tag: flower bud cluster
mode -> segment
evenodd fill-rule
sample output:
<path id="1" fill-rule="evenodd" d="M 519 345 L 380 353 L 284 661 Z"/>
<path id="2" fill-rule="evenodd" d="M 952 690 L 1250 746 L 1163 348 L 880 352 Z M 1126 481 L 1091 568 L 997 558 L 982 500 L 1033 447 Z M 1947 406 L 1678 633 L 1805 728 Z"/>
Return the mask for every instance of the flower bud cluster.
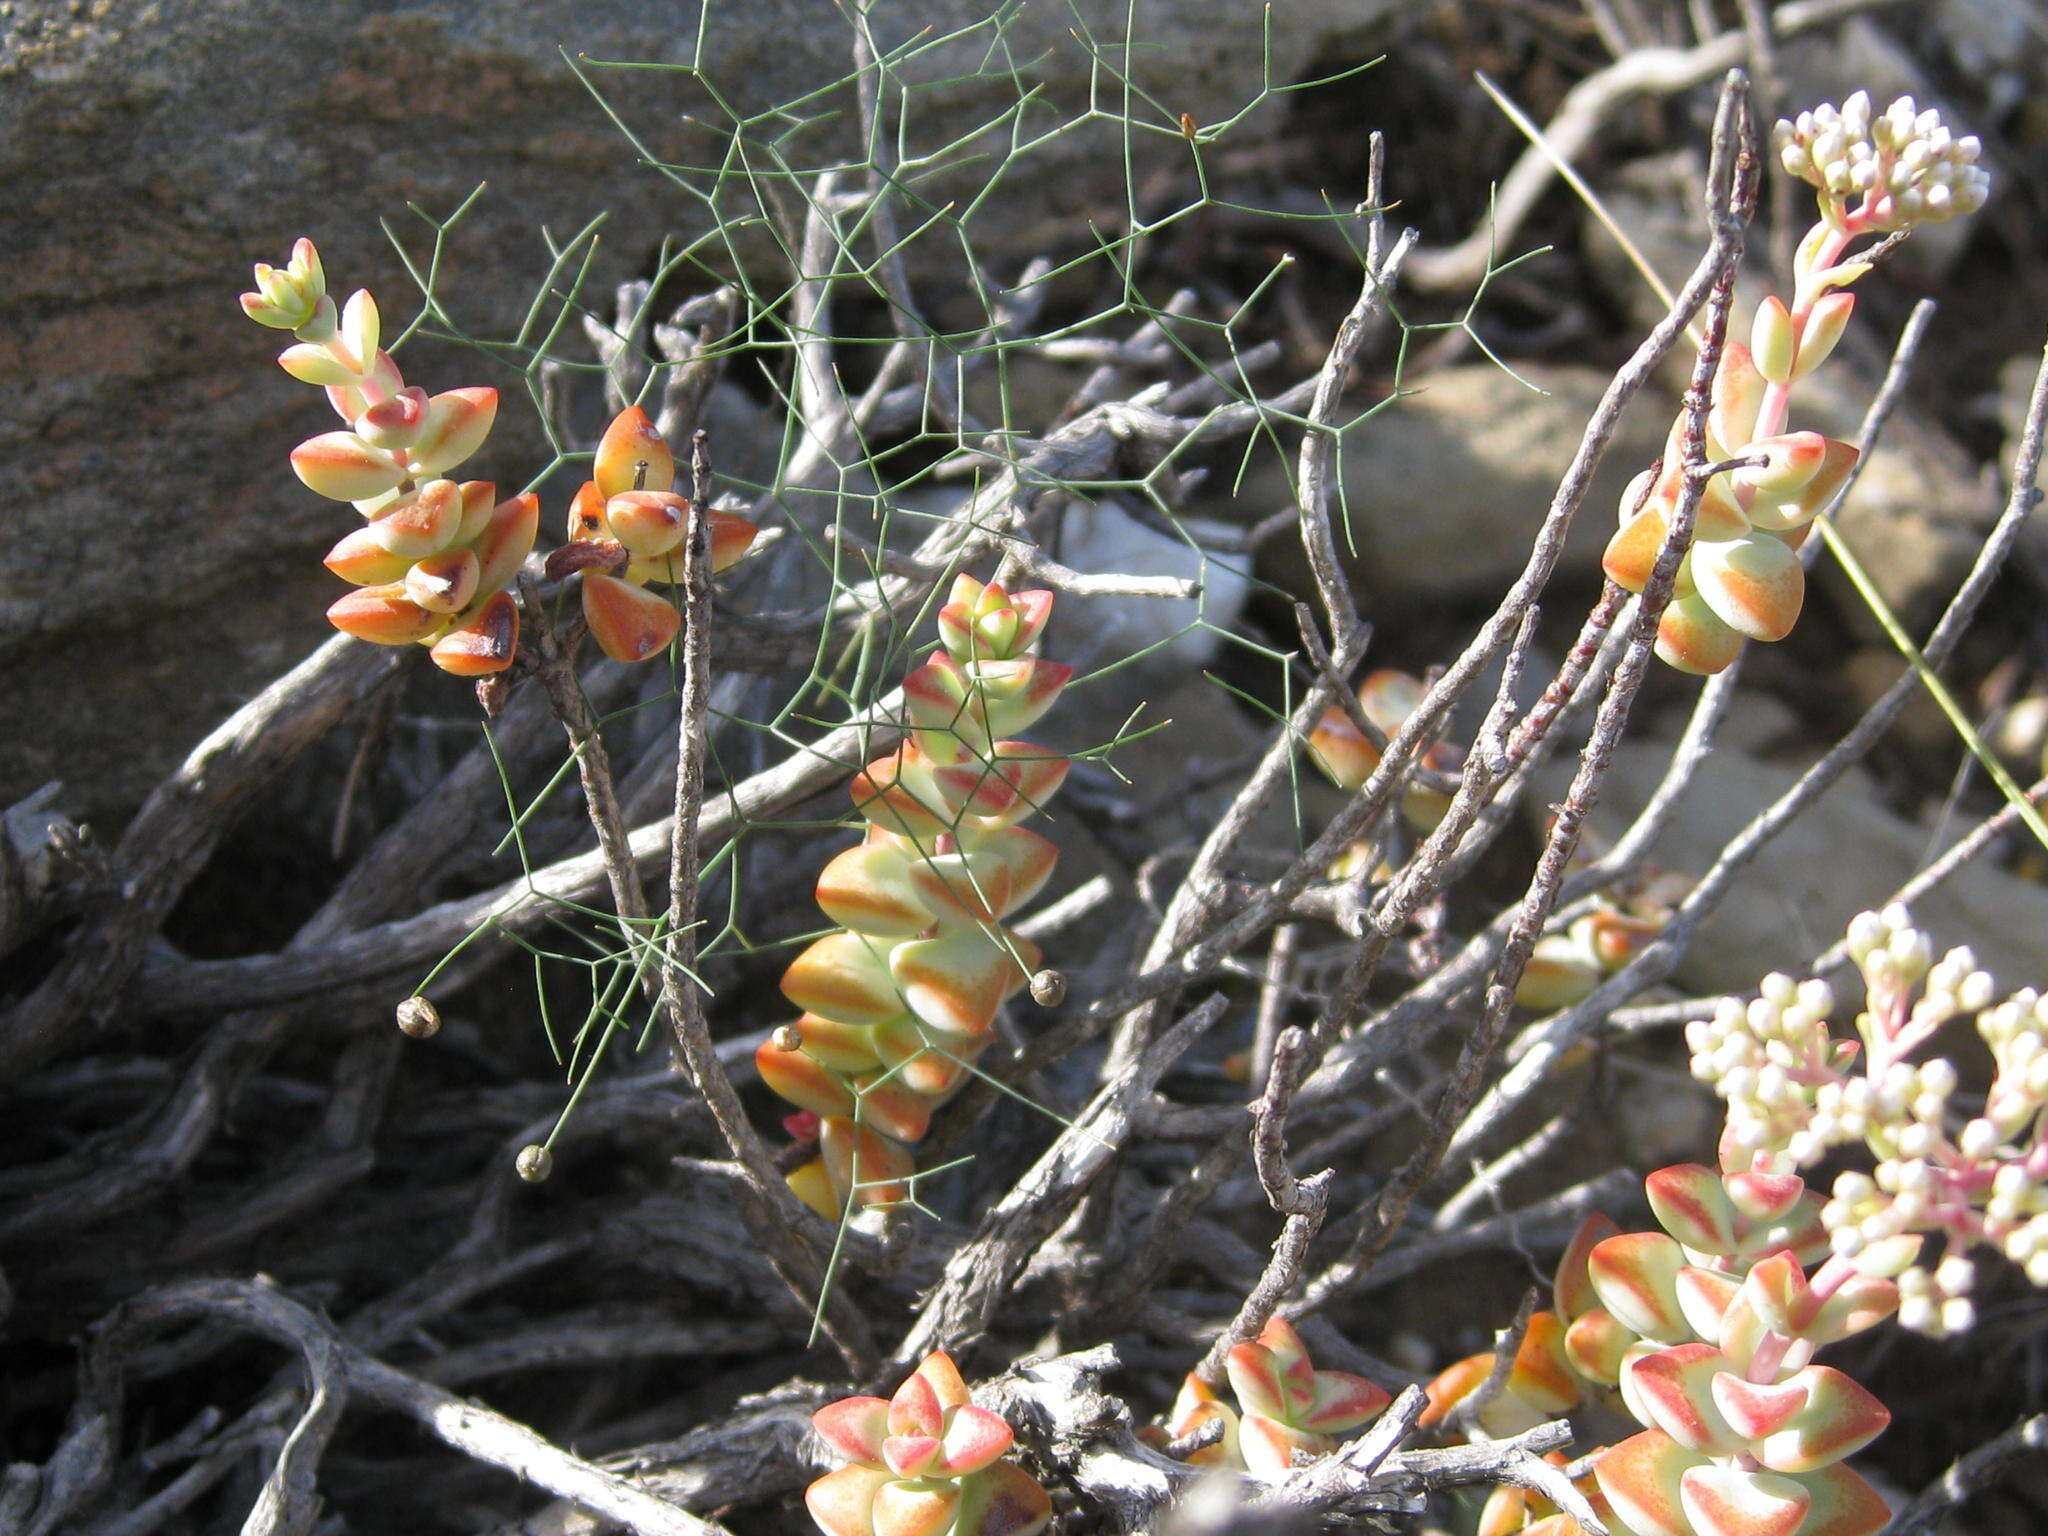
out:
<path id="1" fill-rule="evenodd" d="M 1910 96 L 1901 96 L 1882 112 L 1874 112 L 1868 92 L 1856 91 L 1838 109 L 1828 103 L 1775 126 L 1775 143 L 1786 172 L 1815 186 L 1832 221 L 1865 231 L 1889 232 L 1942 221 L 1978 210 L 1987 198 L 1989 176 L 1978 163 L 1981 150 L 1976 136 L 1952 134 L 1935 108 L 1918 109 Z"/>
<path id="2" fill-rule="evenodd" d="M 797 1195 L 822 1214 L 906 1199 L 913 1161 L 906 1145 L 924 1138 L 932 1112 L 960 1089 L 993 1034 L 997 1011 L 1041 969 L 1037 947 L 1004 925 L 1050 878 L 1059 849 L 1019 823 L 1051 799 L 1071 766 L 1066 758 L 1012 737 L 1049 710 L 1073 672 L 1035 654 L 1054 599 L 1049 591 L 1010 592 L 962 575 L 938 617 L 942 646 L 904 680 L 906 739 L 852 780 L 853 801 L 867 825 L 863 841 L 832 859 L 817 882 L 818 904 L 839 927 L 798 954 L 781 979 L 783 994 L 803 1015 L 762 1043 L 755 1058 L 764 1083 L 800 1109 L 786 1124 L 801 1141 L 815 1141 L 816 1154 L 789 1176 Z"/>
<path id="3" fill-rule="evenodd" d="M 1819 219 L 1796 248 L 1792 302 L 1768 295 L 1759 306 L 1747 342 L 1727 340 L 1715 378 L 1704 447 L 1706 464 L 1740 464 L 1708 476 L 1700 490 L 1691 543 L 1681 559 L 1671 600 L 1660 620 L 1656 654 L 1681 672 L 1716 673 L 1731 665 L 1746 639 L 1775 641 L 1790 633 L 1804 604 L 1805 568 L 1798 554 L 1814 518 L 1845 485 L 1858 459 L 1857 448 L 1811 431 L 1787 431 L 1791 388 L 1831 355 L 1853 312 L 1855 299 L 1845 290 L 1870 269 L 1870 262 L 1848 256 L 1852 242 L 1975 211 L 1989 186 L 1974 137 L 1952 135 L 1933 111 L 1917 112 L 1908 97 L 1873 119 L 1867 94 L 1858 91 L 1839 110 L 1826 104 L 1776 127 L 1785 169 L 1819 188 Z M 1602 559 L 1607 576 L 1629 591 L 1644 591 L 1687 484 L 1682 419 L 1670 435 L 1661 468 L 1638 477 L 1621 499 L 1621 525 Z"/>
<path id="4" fill-rule="evenodd" d="M 337 629 L 374 644 L 426 644 L 436 665 L 460 676 L 485 677 L 510 667 L 517 648 L 520 613 L 507 588 L 534 544 L 538 503 L 530 493 L 500 502 L 490 482 L 453 480 L 448 473 L 480 448 L 496 417 L 496 390 L 466 387 L 431 397 L 408 385 L 381 341 L 380 315 L 371 294 L 358 289 L 340 309 L 326 292 L 324 269 L 312 241 L 300 239 L 284 269 L 256 265 L 256 291 L 240 296 L 245 313 L 266 327 L 291 331 L 296 341 L 278 359 L 295 379 L 321 387 L 347 428 L 313 437 L 291 453 L 294 472 L 316 494 L 353 504 L 366 523 L 333 546 L 324 563 L 358 589 L 329 607 L 328 616 Z"/>
<path id="5" fill-rule="evenodd" d="M 1964 947 L 1935 958 L 1932 940 L 1896 905 L 1852 921 L 1846 949 L 1865 980 L 1865 1005 L 1854 1021 L 1859 1040 L 1836 1040 L 1828 1031 L 1833 995 L 1820 981 L 1769 976 L 1755 1000 L 1723 1000 L 1712 1019 L 1687 1026 L 1693 1071 L 1728 1103 L 1723 1160 L 1780 1173 L 1811 1165 L 1836 1146 L 1861 1144 L 1875 1159 L 1872 1169 L 1839 1174 L 1822 1216 L 1834 1254 L 1873 1274 L 1890 1265 L 1899 1241 L 1915 1233 L 1940 1233 L 1947 1249 L 1936 1263 L 1898 1268 L 1902 1323 L 1916 1331 L 1945 1335 L 1971 1326 L 1969 1247 L 1987 1243 L 2023 1269 L 2032 1283 L 2048 1286 L 2048 1000 L 2030 989 L 1994 1004 L 1995 984 Z M 1958 1071 L 1947 1057 L 1906 1060 L 1954 1019 L 1971 1015 L 1992 1056 L 1994 1075 L 1980 1114 L 1957 1109 Z"/>

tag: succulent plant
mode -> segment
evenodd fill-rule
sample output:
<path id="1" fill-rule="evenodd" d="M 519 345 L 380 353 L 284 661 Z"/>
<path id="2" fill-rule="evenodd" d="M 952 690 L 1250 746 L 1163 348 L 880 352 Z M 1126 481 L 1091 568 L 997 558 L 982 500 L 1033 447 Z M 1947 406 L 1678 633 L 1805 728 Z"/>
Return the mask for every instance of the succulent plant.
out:
<path id="1" fill-rule="evenodd" d="M 1797 247 L 1792 301 L 1768 295 L 1758 307 L 1749 342 L 1728 342 L 1714 380 L 1706 446 L 1709 463 L 1736 463 L 1704 481 L 1693 537 L 1657 635 L 1657 655 L 1683 672 L 1714 673 L 1730 665 L 1745 639 L 1776 641 L 1790 634 L 1803 604 L 1806 574 L 1797 552 L 1814 519 L 1846 481 L 1859 456 L 1856 447 L 1809 430 L 1787 430 L 1792 387 L 1826 360 L 1846 327 L 1856 302 L 1847 289 L 1872 266 L 1847 254 L 1856 241 L 1954 217 L 1981 206 L 1988 185 L 1974 137 L 1952 135 L 1933 110 L 1917 111 L 1908 97 L 1873 119 L 1867 94 L 1858 91 L 1839 111 L 1826 105 L 1776 126 L 1780 158 L 1786 172 L 1816 185 L 1820 217 Z M 1627 591 L 1644 591 L 1684 486 L 1681 423 L 1674 425 L 1659 468 L 1639 475 L 1622 494 L 1619 527 L 1602 560 L 1607 574 Z"/>
<path id="2" fill-rule="evenodd" d="M 1372 1421 L 1391 1401 L 1389 1394 L 1367 1379 L 1350 1373 L 1316 1369 L 1302 1340 L 1288 1322 L 1276 1316 L 1267 1323 L 1256 1340 L 1238 1344 L 1228 1352 L 1224 1367 L 1236 1404 L 1234 1408 L 1195 1373 L 1187 1375 L 1166 1427 L 1166 1438 L 1186 1438 L 1214 1421 L 1223 1424 L 1222 1438 L 1189 1454 L 1190 1464 L 1235 1469 L 1267 1482 L 1284 1478 L 1299 1460 L 1312 1460 L 1336 1450 L 1339 1436 Z"/>
<path id="3" fill-rule="evenodd" d="M 1015 1438 L 1008 1422 L 974 1404 L 950 1356 L 935 1351 L 907 1378 L 891 1398 L 851 1397 L 828 1405 L 812 1417 L 817 1433 L 848 1463 L 809 1485 L 804 1500 L 815 1522 L 829 1536 L 1033 1536 L 1049 1522 L 1052 1504 L 1044 1487 L 1005 1457 Z"/>
<path id="4" fill-rule="evenodd" d="M 1544 1013 L 1571 1006 L 1586 998 L 1602 981 L 1624 968 L 1662 934 L 1692 882 L 1679 875 L 1656 874 L 1637 883 L 1632 890 L 1603 899 L 1601 906 L 1576 918 L 1560 932 L 1547 933 L 1538 940 L 1515 991 L 1517 1003 Z"/>
<path id="5" fill-rule="evenodd" d="M 789 1177 L 798 1196 L 823 1214 L 836 1215 L 849 1205 L 901 1201 L 914 1163 L 906 1145 L 922 1139 L 932 1111 L 960 1088 L 992 1034 L 997 1010 L 1039 970 L 1038 949 L 1003 925 L 1049 879 L 1059 852 L 1049 840 L 1017 824 L 1049 801 L 1069 771 L 1068 759 L 1015 738 L 1051 707 L 1073 673 L 1035 653 L 1054 598 L 1047 591 L 1010 592 L 962 575 L 938 615 L 941 646 L 904 679 L 906 737 L 852 780 L 854 805 L 867 825 L 862 840 L 830 861 L 817 882 L 817 902 L 839 928 L 812 943 L 789 966 L 780 985 L 802 1016 L 764 1041 L 756 1057 L 764 1083 L 804 1112 L 787 1123 L 818 1150 Z"/>
<path id="6" fill-rule="evenodd" d="M 580 487 L 569 504 L 565 544 L 550 557 L 551 573 L 580 571 L 582 609 L 590 634 L 609 657 L 627 663 L 643 661 L 666 649 L 679 631 L 680 613 L 674 604 L 648 589 L 649 585 L 674 585 L 683 579 L 679 551 L 689 533 L 693 504 L 677 490 L 674 452 L 645 412 L 635 405 L 618 413 L 597 445 L 592 479 Z M 712 573 L 724 570 L 746 553 L 759 531 L 749 520 L 716 508 L 706 508 Z"/>
<path id="7" fill-rule="evenodd" d="M 320 434 L 294 448 L 290 462 L 301 481 L 319 495 L 354 504 L 366 523 L 333 546 L 324 563 L 358 589 L 332 604 L 327 616 L 338 629 L 374 644 L 427 644 L 434 664 L 456 675 L 482 678 L 510 667 L 518 646 L 518 606 L 506 590 L 535 541 L 539 503 L 530 493 L 499 501 L 492 483 L 447 478 L 482 445 L 494 421 L 498 392 L 482 386 L 429 395 L 407 384 L 389 353 L 382 350 L 379 311 L 370 293 L 358 289 L 339 310 L 326 291 L 324 269 L 312 241 L 300 239 L 284 269 L 257 264 L 255 291 L 241 295 L 244 312 L 266 327 L 291 331 L 296 341 L 278 359 L 295 379 L 322 387 L 347 429 Z"/>

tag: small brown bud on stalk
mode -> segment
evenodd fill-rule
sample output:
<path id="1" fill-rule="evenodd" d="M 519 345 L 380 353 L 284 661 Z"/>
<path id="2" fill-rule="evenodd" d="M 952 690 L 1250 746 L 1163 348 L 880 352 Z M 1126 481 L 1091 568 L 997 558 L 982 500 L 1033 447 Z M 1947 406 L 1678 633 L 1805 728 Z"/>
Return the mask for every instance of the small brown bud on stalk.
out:
<path id="1" fill-rule="evenodd" d="M 1063 973 L 1046 967 L 1034 973 L 1029 980 L 1029 990 L 1033 1000 L 1041 1006 L 1050 1008 L 1058 1005 L 1065 997 L 1067 982 Z"/>
<path id="2" fill-rule="evenodd" d="M 419 1039 L 431 1038 L 441 1029 L 442 1019 L 436 1007 L 426 996 L 416 995 L 404 1000 L 396 1009 L 397 1024 L 401 1031 L 411 1037 Z"/>

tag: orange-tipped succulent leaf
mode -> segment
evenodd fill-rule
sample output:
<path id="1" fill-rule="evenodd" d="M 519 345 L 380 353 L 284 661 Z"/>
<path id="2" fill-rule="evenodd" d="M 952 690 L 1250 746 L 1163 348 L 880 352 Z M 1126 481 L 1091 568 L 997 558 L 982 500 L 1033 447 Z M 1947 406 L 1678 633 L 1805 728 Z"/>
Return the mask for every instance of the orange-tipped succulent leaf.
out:
<path id="1" fill-rule="evenodd" d="M 440 479 L 429 481 L 410 494 L 397 499 L 375 514 L 366 531 L 389 552 L 414 561 L 448 548 L 458 532 L 463 518 L 463 496 L 455 482 Z"/>
<path id="2" fill-rule="evenodd" d="M 829 1214 L 837 1215 L 851 1196 L 863 1205 L 899 1203 L 908 1197 L 909 1185 L 903 1182 L 913 1170 L 912 1158 L 904 1149 L 874 1131 L 842 1117 L 827 1117 L 821 1122 L 819 1145 L 834 1201 Z"/>
<path id="3" fill-rule="evenodd" d="M 354 501 L 375 497 L 398 487 L 407 477 L 407 470 L 389 453 L 374 447 L 352 431 L 335 431 L 311 438 L 294 449 L 289 457 L 295 473 L 308 488 L 331 500 Z"/>
<path id="4" fill-rule="evenodd" d="M 674 482 L 674 457 L 668 445 L 643 409 L 633 405 L 618 414 L 607 427 L 596 450 L 592 476 L 601 496 L 606 500 L 633 490 L 670 491 Z"/>
<path id="5" fill-rule="evenodd" d="M 1659 1169 L 1645 1178 L 1645 1190 L 1652 1209 L 1663 1229 L 1689 1249 L 1721 1258 L 1736 1252 L 1738 1213 L 1717 1171 L 1699 1164 L 1680 1164 Z"/>
<path id="6" fill-rule="evenodd" d="M 482 529 L 470 543 L 480 562 L 479 590 L 488 592 L 506 587 L 515 579 L 532 548 L 538 531 L 539 501 L 533 493 L 525 493 L 502 502 L 490 511 Z"/>
<path id="7" fill-rule="evenodd" d="M 801 1010 L 849 1024 L 875 1025 L 896 1020 L 905 1013 L 905 1003 L 890 970 L 888 944 L 875 944 L 853 932 L 836 932 L 816 940 L 796 957 L 782 977 L 781 988 L 785 996 Z"/>
<path id="8" fill-rule="evenodd" d="M 892 1479 L 885 1469 L 856 1463 L 842 1467 L 811 1483 L 805 1493 L 806 1506 L 814 1521 L 829 1536 L 877 1536 L 872 1518 L 876 1493 Z"/>
<path id="9" fill-rule="evenodd" d="M 374 586 L 402 582 L 412 562 L 385 549 L 367 527 L 350 532 L 334 545 L 322 563 L 336 575 L 356 586 Z"/>
<path id="10" fill-rule="evenodd" d="M 819 875 L 815 899 L 828 917 L 845 928 L 876 938 L 910 938 L 926 931 L 934 920 L 932 911 L 922 898 L 912 872 L 920 855 L 909 842 L 872 828 L 868 839 L 836 856 Z"/>
<path id="11" fill-rule="evenodd" d="M 873 1536 L 937 1536 L 954 1528 L 962 1492 L 956 1481 L 923 1479 L 916 1481 L 897 1480 L 882 1484 L 875 1494 L 872 1508 Z M 899 1473 L 899 1477 L 917 1477 L 916 1473 Z"/>
<path id="12" fill-rule="evenodd" d="M 457 676 L 482 677 L 499 673 L 511 666 L 516 655 L 519 631 L 519 609 L 509 593 L 499 591 L 486 598 L 480 608 L 437 640 L 430 651 L 431 660 L 441 669 Z"/>
<path id="13" fill-rule="evenodd" d="M 566 532 L 569 541 L 611 539 L 612 535 L 605 521 L 606 500 L 593 481 L 585 481 L 573 495 L 569 507 Z"/>
<path id="14" fill-rule="evenodd" d="M 1745 637 L 1729 626 L 1697 592 L 1674 598 L 1661 617 L 1654 652 L 1662 660 L 1679 671 L 1707 676 L 1725 670 L 1739 654 Z"/>
<path id="15" fill-rule="evenodd" d="M 1715 1464 L 1688 1469 L 1680 1478 L 1680 1503 L 1696 1536 L 1798 1536 L 1812 1501 L 1806 1487 L 1780 1474 L 1745 1470 L 1737 1466 Z"/>
<path id="16" fill-rule="evenodd" d="M 424 421 L 408 453 L 416 476 L 423 477 L 440 474 L 469 458 L 482 445 L 493 424 L 498 401 L 497 390 L 487 387 L 466 387 L 433 396 L 427 403 Z"/>
<path id="17" fill-rule="evenodd" d="M 455 544 L 470 546 L 480 537 L 490 523 L 494 511 L 498 505 L 495 483 L 486 481 L 464 481 L 458 487 L 461 498 L 461 516 L 454 539 Z"/>
<path id="18" fill-rule="evenodd" d="M 1754 532 L 1736 540 L 1697 542 L 1692 549 L 1691 570 L 1697 594 L 1725 624 L 1747 638 L 1768 641 L 1782 640 L 1794 628 L 1804 599 L 1804 565 L 1783 540 L 1768 532 Z"/>
<path id="19" fill-rule="evenodd" d="M 1661 1232 L 1622 1233 L 1598 1243 L 1587 1256 L 1588 1274 L 1607 1312 L 1635 1333 L 1662 1343 L 1678 1343 L 1691 1337 L 1677 1299 L 1676 1278 L 1686 1259 L 1678 1242 Z"/>
<path id="20" fill-rule="evenodd" d="M 586 571 L 582 578 L 582 603 L 586 622 L 593 637 L 608 656 L 624 663 L 638 663 L 665 650 L 677 635 L 681 623 L 679 611 L 665 599 L 642 588 L 596 571 Z"/>
<path id="21" fill-rule="evenodd" d="M 1355 790 L 1364 784 L 1381 760 L 1381 751 L 1359 729 L 1344 710 L 1334 707 L 1327 710 L 1310 735 L 1308 744 L 1311 757 L 1328 777 L 1341 789 Z"/>
<path id="22" fill-rule="evenodd" d="M 403 645 L 424 639 L 446 622 L 445 616 L 424 611 L 412 600 L 402 583 L 356 589 L 331 604 L 326 615 L 336 628 L 358 639 L 381 645 Z"/>
<path id="23" fill-rule="evenodd" d="M 890 953 L 888 969 L 905 1003 L 923 1023 L 943 1033 L 978 1038 L 987 1034 L 1002 1003 L 1020 989 L 1039 964 L 1041 954 L 1031 942 L 1001 929 L 991 934 L 978 926 L 945 931 L 932 938 L 902 942 Z"/>
<path id="24" fill-rule="evenodd" d="M 1661 1431 L 1650 1428 L 1606 1449 L 1593 1465 L 1598 1485 L 1616 1514 L 1637 1536 L 1697 1536 L 1682 1502 L 1681 1482 L 1687 1472 L 1709 1464 L 1706 1458 L 1686 1450 Z"/>
<path id="25" fill-rule="evenodd" d="M 669 554 L 680 546 L 689 530 L 690 504 L 684 497 L 668 491 L 641 490 L 621 492 L 606 500 L 603 517 L 614 537 L 638 558 L 651 559 Z"/>
<path id="26" fill-rule="evenodd" d="M 748 520 L 735 514 L 714 509 L 707 514 L 708 534 L 711 568 L 714 574 L 728 568 L 745 555 L 759 534 L 759 528 Z"/>

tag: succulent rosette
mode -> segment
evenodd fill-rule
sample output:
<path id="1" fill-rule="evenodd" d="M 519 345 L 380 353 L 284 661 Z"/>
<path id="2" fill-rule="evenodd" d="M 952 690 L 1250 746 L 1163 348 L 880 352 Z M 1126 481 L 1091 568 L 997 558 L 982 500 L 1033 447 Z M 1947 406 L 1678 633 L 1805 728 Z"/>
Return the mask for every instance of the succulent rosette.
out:
<path id="1" fill-rule="evenodd" d="M 1896 1243 L 1887 1254 L 1868 1253 L 1863 1267 L 1830 1258 L 1810 1275 L 1807 1266 L 1829 1252 L 1818 1200 L 1797 1176 L 1756 1171 L 1725 1174 L 1686 1164 L 1652 1174 L 1645 1187 L 1664 1232 L 1618 1234 L 1594 1245 L 1586 1256 L 1588 1278 L 1609 1323 L 1581 1318 L 1566 1339 L 1577 1369 L 1593 1380 L 1611 1379 L 1644 1431 L 1604 1451 L 1593 1466 L 1600 1488 L 1625 1527 L 1641 1536 L 1873 1536 L 1889 1519 L 1884 1501 L 1842 1461 L 1884 1430 L 1890 1415 L 1872 1395 L 1833 1367 L 1812 1363 L 1816 1349 L 1872 1327 L 1896 1310 L 1899 1289 L 1881 1271 L 1910 1261 L 1912 1247 Z"/>
<path id="2" fill-rule="evenodd" d="M 517 648 L 519 614 L 507 588 L 531 550 L 537 529 L 538 500 L 528 493 L 501 500 L 490 482 L 454 480 L 450 473 L 480 448 L 494 423 L 498 392 L 483 386 L 431 395 L 407 383 L 381 341 L 381 321 L 373 296 L 360 289 L 339 309 L 325 291 L 325 272 L 312 241 L 300 239 L 286 268 L 255 267 L 256 291 L 241 296 L 245 313 L 268 328 L 292 330 L 296 342 L 279 356 L 281 366 L 299 381 L 321 386 L 347 428 L 317 435 L 292 450 L 292 467 L 305 486 L 326 498 L 353 503 L 366 524 L 339 541 L 325 558 L 328 568 L 359 589 L 332 604 L 327 616 L 339 630 L 374 644 L 426 644 L 436 665 L 460 676 L 483 677 L 510 667 Z"/>
<path id="3" fill-rule="evenodd" d="M 914 1165 L 906 1144 L 922 1139 L 932 1111 L 958 1090 L 991 1037 L 998 1009 L 1037 971 L 1040 953 L 1005 922 L 1038 893 L 1054 870 L 1058 849 L 1021 823 L 1054 795 L 1070 767 L 1066 758 L 1016 738 L 1052 707 L 1072 670 L 1035 654 L 1054 598 L 1046 591 L 1010 592 L 962 575 L 938 616 L 941 646 L 904 680 L 904 741 L 853 777 L 852 800 L 867 827 L 861 841 L 832 859 L 817 882 L 817 901 L 838 929 L 813 942 L 787 967 L 781 990 L 802 1013 L 756 1051 L 760 1075 L 772 1090 L 816 1117 L 817 1154 L 791 1174 L 791 1186 L 813 1208 L 835 1216 L 849 1204 L 900 1201 Z"/>
<path id="4" fill-rule="evenodd" d="M 691 529 L 692 502 L 675 489 L 676 469 L 673 451 L 644 411 L 635 405 L 620 412 L 608 426 L 596 450 L 592 479 L 578 488 L 568 509 L 567 542 L 550 558 L 551 571 L 580 571 L 582 608 L 589 632 L 609 657 L 629 664 L 645 660 L 669 647 L 680 627 L 680 613 L 674 603 L 647 588 L 651 585 L 674 585 L 682 580 L 680 550 Z M 712 573 L 724 570 L 747 552 L 759 530 L 747 519 L 716 508 L 705 509 Z"/>
<path id="5" fill-rule="evenodd" d="M 1281 1317 L 1269 1320 L 1256 1340 L 1238 1344 L 1229 1351 L 1224 1364 L 1235 1407 L 1193 1372 L 1186 1377 L 1166 1426 L 1164 1439 L 1186 1438 L 1214 1421 L 1224 1424 L 1223 1437 L 1189 1455 L 1190 1464 L 1239 1470 L 1266 1482 L 1282 1480 L 1300 1460 L 1313 1460 L 1336 1450 L 1339 1436 L 1368 1424 L 1391 1402 L 1389 1393 L 1354 1373 L 1316 1369 L 1299 1334 Z"/>
<path id="6" fill-rule="evenodd" d="M 892 1398 L 853 1397 L 830 1404 L 812 1417 L 816 1432 L 848 1463 L 809 1485 L 804 1500 L 815 1522 L 829 1536 L 1033 1536 L 1050 1521 L 1051 1501 L 1042 1485 L 1004 1457 L 1015 1437 L 1003 1418 L 974 1404 L 952 1359 L 943 1352 L 933 1352 L 908 1377 Z"/>

